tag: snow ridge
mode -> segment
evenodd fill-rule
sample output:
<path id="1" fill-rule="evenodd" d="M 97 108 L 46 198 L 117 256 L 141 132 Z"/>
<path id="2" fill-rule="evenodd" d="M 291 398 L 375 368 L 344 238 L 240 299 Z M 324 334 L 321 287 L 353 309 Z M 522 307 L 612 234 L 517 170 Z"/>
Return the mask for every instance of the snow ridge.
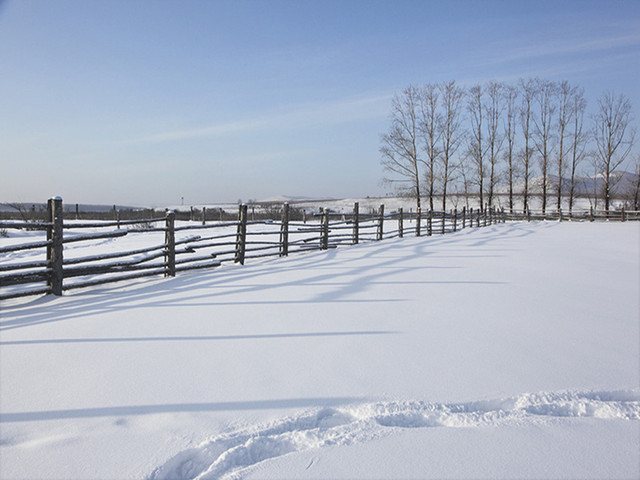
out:
<path id="1" fill-rule="evenodd" d="M 527 393 L 503 399 L 451 404 L 428 403 L 421 401 L 367 403 L 336 408 L 325 408 L 304 412 L 298 416 L 285 418 L 266 425 L 249 427 L 216 436 L 193 448 L 182 451 L 151 473 L 147 480 L 189 479 L 206 480 L 239 478 L 251 468 L 266 460 L 291 453 L 335 445 L 344 446 L 385 436 L 400 428 L 500 426 L 507 424 L 524 424 L 545 421 L 545 417 L 590 417 L 606 419 L 640 420 L 640 389 L 615 391 L 581 392 L 576 391 Z"/>

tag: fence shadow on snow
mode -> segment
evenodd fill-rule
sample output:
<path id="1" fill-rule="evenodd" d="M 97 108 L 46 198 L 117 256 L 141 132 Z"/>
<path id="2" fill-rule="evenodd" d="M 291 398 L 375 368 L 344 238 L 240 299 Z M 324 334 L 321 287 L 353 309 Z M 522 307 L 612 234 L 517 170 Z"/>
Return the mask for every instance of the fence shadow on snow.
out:
<path id="1" fill-rule="evenodd" d="M 0 300 L 32 295 L 52 294 L 57 296 L 70 289 L 96 287 L 109 283 L 151 276 L 175 277 L 181 271 L 216 268 L 227 262 L 243 264 L 250 259 L 268 257 L 284 257 L 292 254 L 320 250 L 326 253 L 339 246 L 379 241 L 411 235 L 424 236 L 443 235 L 464 229 L 484 227 L 510 220 L 534 220 L 540 217 L 532 212 L 519 216 L 491 208 L 445 212 L 405 213 L 402 209 L 386 214 L 383 204 L 376 213 L 362 214 L 356 201 L 350 214 L 334 213 L 326 209 L 304 221 L 291 221 L 288 203 L 281 207 L 279 220 L 249 220 L 246 204 L 239 205 L 237 220 L 208 222 L 204 216 L 201 221 L 176 222 L 175 213 L 169 210 L 163 218 L 92 222 L 64 219 L 62 199 L 54 198 L 48 201 L 46 217 L 49 221 L 24 222 L 10 221 L 0 222 L 0 231 L 28 230 L 46 237 L 32 242 L 0 246 L 0 256 L 8 259 L 0 265 Z M 604 216 L 591 213 L 573 214 L 571 218 L 620 220 L 639 219 L 633 212 Z M 110 249 L 101 248 L 102 253 L 85 255 L 84 251 L 91 253 L 98 243 L 109 243 Z M 305 259 L 309 267 L 325 260 L 326 256 Z M 133 248 L 117 248 L 116 241 L 123 242 L 130 239 Z M 26 256 L 32 257 L 39 255 L 39 260 L 19 261 Z M 179 286 L 173 281 L 170 287 L 174 293 Z M 562 221 L 565 217 L 559 211 L 555 219 Z M 302 264 L 295 268 L 307 268 Z"/>
<path id="2" fill-rule="evenodd" d="M 396 274 L 400 274 L 403 283 L 417 283 L 404 273 L 418 269 L 461 269 L 466 265 L 470 256 L 485 257 L 497 251 L 492 242 L 507 238 L 516 238 L 528 234 L 533 230 L 525 223 L 513 223 L 509 225 L 483 229 L 471 237 L 463 233 L 448 237 L 434 237 L 428 242 L 412 242 L 408 248 L 399 248 L 398 240 L 382 244 L 371 242 L 351 251 L 349 255 L 342 255 L 340 263 L 326 261 L 335 255 L 335 250 L 328 250 L 318 255 L 298 255 L 285 262 L 273 259 L 251 265 L 250 268 L 227 268 L 218 275 L 203 273 L 183 275 L 157 282 L 130 283 L 124 291 L 113 285 L 103 285 L 71 297 L 52 308 L 51 302 L 55 302 L 55 296 L 40 297 L 32 302 L 10 305 L 3 309 L 7 315 L 0 322 L 1 331 L 80 318 L 90 315 L 151 307 L 161 308 L 258 304 L 263 305 L 290 303 L 327 305 L 327 303 L 400 302 L 407 300 L 392 294 L 374 299 L 361 299 L 356 295 L 370 288 L 374 284 L 384 283 L 396 288 L 399 284 Z M 460 245 L 456 255 L 447 253 L 447 265 L 416 265 L 416 257 L 443 258 L 443 251 L 437 247 L 443 243 Z M 420 281 L 421 284 L 495 284 L 499 282 L 476 279 L 456 279 L 456 281 Z M 478 236 L 482 243 L 480 252 L 475 252 Z M 393 332 L 353 332 L 364 335 Z M 295 288 L 303 289 L 300 295 L 294 294 Z M 117 291 L 117 295 L 108 294 Z"/>

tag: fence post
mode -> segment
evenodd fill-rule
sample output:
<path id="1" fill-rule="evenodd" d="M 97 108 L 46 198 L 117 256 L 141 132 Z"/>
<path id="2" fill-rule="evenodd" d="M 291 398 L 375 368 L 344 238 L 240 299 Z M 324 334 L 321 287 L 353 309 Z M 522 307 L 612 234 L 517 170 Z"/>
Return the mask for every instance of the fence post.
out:
<path id="1" fill-rule="evenodd" d="M 465 229 L 466 225 L 466 206 L 463 206 L 462 213 L 462 229 Z"/>
<path id="2" fill-rule="evenodd" d="M 625 220 L 625 213 L 624 206 L 621 211 L 621 221 L 624 222 Z"/>
<path id="3" fill-rule="evenodd" d="M 432 209 L 428 210 L 427 219 L 427 236 L 431 236 L 432 234 L 432 218 L 433 220 Z"/>
<path id="4" fill-rule="evenodd" d="M 379 241 L 383 239 L 383 235 L 384 213 L 384 204 L 381 204 L 379 208 L 379 219 L 377 231 L 377 240 Z"/>
<path id="5" fill-rule="evenodd" d="M 530 222 L 531 220 L 531 212 L 529 208 L 527 208 L 526 211 L 527 217 L 527 221 Z"/>
<path id="6" fill-rule="evenodd" d="M 202 225 L 205 225 L 206 223 L 206 208 L 207 207 L 203 206 L 202 211 Z"/>
<path id="7" fill-rule="evenodd" d="M 403 209 L 401 206 L 398 210 L 398 224 L 399 238 L 403 238 Z"/>
<path id="8" fill-rule="evenodd" d="M 289 223 L 289 203 L 285 202 L 283 206 L 282 222 L 280 236 L 280 256 L 288 256 L 288 245 Z"/>
<path id="9" fill-rule="evenodd" d="M 593 206 L 590 206 L 590 221 L 593 222 L 594 220 L 594 213 Z"/>
<path id="10" fill-rule="evenodd" d="M 421 236 L 421 208 L 417 208 L 416 219 L 416 236 L 419 237 Z"/>
<path id="11" fill-rule="evenodd" d="M 76 203 L 75 206 L 75 219 L 78 220 L 79 220 L 79 204 Z"/>
<path id="12" fill-rule="evenodd" d="M 176 272 L 175 259 L 175 212 L 172 210 L 168 210 L 166 214 L 165 246 L 165 253 L 166 271 L 165 276 L 169 276 L 174 277 Z"/>
<path id="13" fill-rule="evenodd" d="M 329 212 L 327 208 L 324 208 L 322 215 L 322 224 L 321 245 L 321 249 L 324 250 L 328 249 L 328 245 L 329 223 Z"/>
<path id="14" fill-rule="evenodd" d="M 354 204 L 353 211 L 353 223 L 354 221 L 353 230 L 353 237 L 352 241 L 354 245 L 359 243 L 359 202 L 355 202 Z"/>
<path id="15" fill-rule="evenodd" d="M 61 197 L 55 197 L 48 200 L 48 216 L 47 221 L 53 224 L 47 228 L 47 240 L 51 242 L 47 247 L 47 260 L 51 270 L 48 279 L 47 284 L 51 289 L 51 293 L 57 296 L 61 296 L 63 287 L 63 206 Z"/>
<path id="16" fill-rule="evenodd" d="M 236 254 L 234 262 L 244 265 L 246 249 L 246 239 L 247 217 L 247 204 L 239 204 L 238 219 L 237 231 L 236 240 Z"/>
<path id="17" fill-rule="evenodd" d="M 558 210 L 558 221 L 561 222 L 563 221 L 563 215 L 562 210 L 560 207 Z"/>
<path id="18" fill-rule="evenodd" d="M 445 234 L 446 213 L 446 212 L 443 208 L 442 215 L 441 233 L 441 234 Z"/>
<path id="19" fill-rule="evenodd" d="M 454 208 L 453 215 L 453 232 L 456 232 L 457 230 L 457 208 Z"/>

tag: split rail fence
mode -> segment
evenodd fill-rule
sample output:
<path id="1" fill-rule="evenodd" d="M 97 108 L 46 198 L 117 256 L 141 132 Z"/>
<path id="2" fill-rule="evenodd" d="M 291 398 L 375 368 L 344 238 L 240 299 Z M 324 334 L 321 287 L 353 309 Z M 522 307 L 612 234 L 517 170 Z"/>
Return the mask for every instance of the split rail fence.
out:
<path id="1" fill-rule="evenodd" d="M 504 211 L 472 209 L 448 212 L 429 211 L 424 213 L 405 212 L 401 209 L 387 214 L 382 204 L 376 213 L 362 213 L 357 202 L 350 214 L 336 213 L 325 209 L 315 214 L 307 222 L 291 221 L 287 202 L 282 207 L 280 220 L 248 220 L 247 204 L 239 204 L 237 220 L 232 222 L 176 222 L 176 213 L 168 210 L 163 218 L 105 222 L 64 221 L 62 198 L 56 197 L 48 201 L 45 222 L 0 222 L 0 231 L 13 229 L 46 232 L 46 239 L 14 245 L 0 246 L 0 300 L 25 296 L 47 294 L 60 295 L 67 290 L 156 275 L 175 276 L 177 272 L 218 267 L 224 262 L 244 264 L 247 259 L 272 256 L 285 256 L 296 253 L 335 248 L 340 245 L 348 245 L 413 235 L 417 236 L 449 233 L 465 228 L 486 226 L 507 220 Z M 96 243 L 143 234 L 145 241 L 139 239 L 134 242 L 135 248 L 85 256 L 73 254 L 73 245 L 84 244 L 89 248 Z M 40 255 L 41 259 L 21 262 L 16 252 Z M 84 230 L 91 229 L 91 233 L 80 233 Z M 1 262 L 3 256 L 10 260 Z"/>
<path id="2" fill-rule="evenodd" d="M 623 222 L 628 221 L 640 221 L 640 211 L 622 209 L 618 210 L 597 210 L 592 207 L 588 210 L 579 210 L 571 211 L 547 209 L 544 213 L 540 210 L 528 210 L 525 212 L 505 212 L 505 219 L 511 221 L 541 221 L 545 220 L 554 221 L 619 221 Z"/>
<path id="3" fill-rule="evenodd" d="M 45 222 L 0 221 L 0 233 L 21 229 L 37 236 L 38 241 L 3 246 L 0 238 L 0 300 L 31 295 L 49 294 L 60 295 L 67 290 L 156 275 L 175 276 L 177 272 L 218 267 L 225 262 L 244 264 L 247 259 L 291 254 L 400 237 L 407 235 L 424 236 L 449 233 L 466 228 L 476 228 L 508 221 L 568 220 L 577 221 L 619 221 L 640 220 L 640 211 L 585 211 L 566 213 L 559 211 L 510 213 L 492 208 L 451 211 L 404 212 L 402 208 L 387 214 L 383 204 L 375 213 L 362 213 L 356 201 L 351 214 L 338 213 L 325 209 L 302 221 L 291 221 L 288 203 L 283 204 L 279 220 L 250 220 L 246 203 L 239 205 L 237 219 L 233 221 L 207 222 L 204 213 L 201 221 L 176 222 L 176 211 L 167 211 L 164 217 L 119 221 L 85 222 L 73 219 L 64 220 L 62 199 L 58 197 L 48 200 Z M 90 252 L 98 243 L 137 236 L 144 236 L 133 240 L 131 249 L 101 249 L 102 253 L 87 255 L 77 254 L 84 249 L 74 247 L 80 245 Z M 20 261 L 22 255 L 38 260 Z"/>

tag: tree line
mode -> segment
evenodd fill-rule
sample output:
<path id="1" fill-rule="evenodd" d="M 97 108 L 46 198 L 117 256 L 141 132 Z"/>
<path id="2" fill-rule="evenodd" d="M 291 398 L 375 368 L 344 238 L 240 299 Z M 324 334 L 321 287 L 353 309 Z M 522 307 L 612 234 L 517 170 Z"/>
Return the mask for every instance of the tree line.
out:
<path id="1" fill-rule="evenodd" d="M 531 198 L 535 195 L 541 196 L 543 213 L 554 205 L 559 210 L 567 202 L 570 211 L 574 208 L 581 168 L 589 164 L 602 179 L 597 194 L 607 211 L 611 208 L 612 192 L 618 177 L 615 173 L 630 159 L 636 133 L 631 102 L 625 95 L 606 92 L 598 100 L 593 113 L 588 115 L 584 89 L 567 81 L 555 82 L 537 78 L 519 80 L 515 85 L 493 81 L 464 88 L 453 81 L 407 87 L 392 98 L 389 130 L 381 136 L 381 161 L 386 173 L 384 182 L 394 186 L 396 191 L 415 197 L 417 210 L 422 210 L 422 199 L 428 199 L 428 208 L 432 210 L 440 197 L 444 211 L 451 192 L 477 196 L 481 206 L 494 206 L 500 185 L 507 188 L 509 212 L 514 212 L 516 200 L 521 200 L 523 211 L 529 210 Z M 640 187 L 640 155 L 635 160 L 636 179 L 632 196 L 635 209 L 640 209 L 638 194 Z M 534 176 L 540 178 L 539 185 L 533 185 Z"/>

